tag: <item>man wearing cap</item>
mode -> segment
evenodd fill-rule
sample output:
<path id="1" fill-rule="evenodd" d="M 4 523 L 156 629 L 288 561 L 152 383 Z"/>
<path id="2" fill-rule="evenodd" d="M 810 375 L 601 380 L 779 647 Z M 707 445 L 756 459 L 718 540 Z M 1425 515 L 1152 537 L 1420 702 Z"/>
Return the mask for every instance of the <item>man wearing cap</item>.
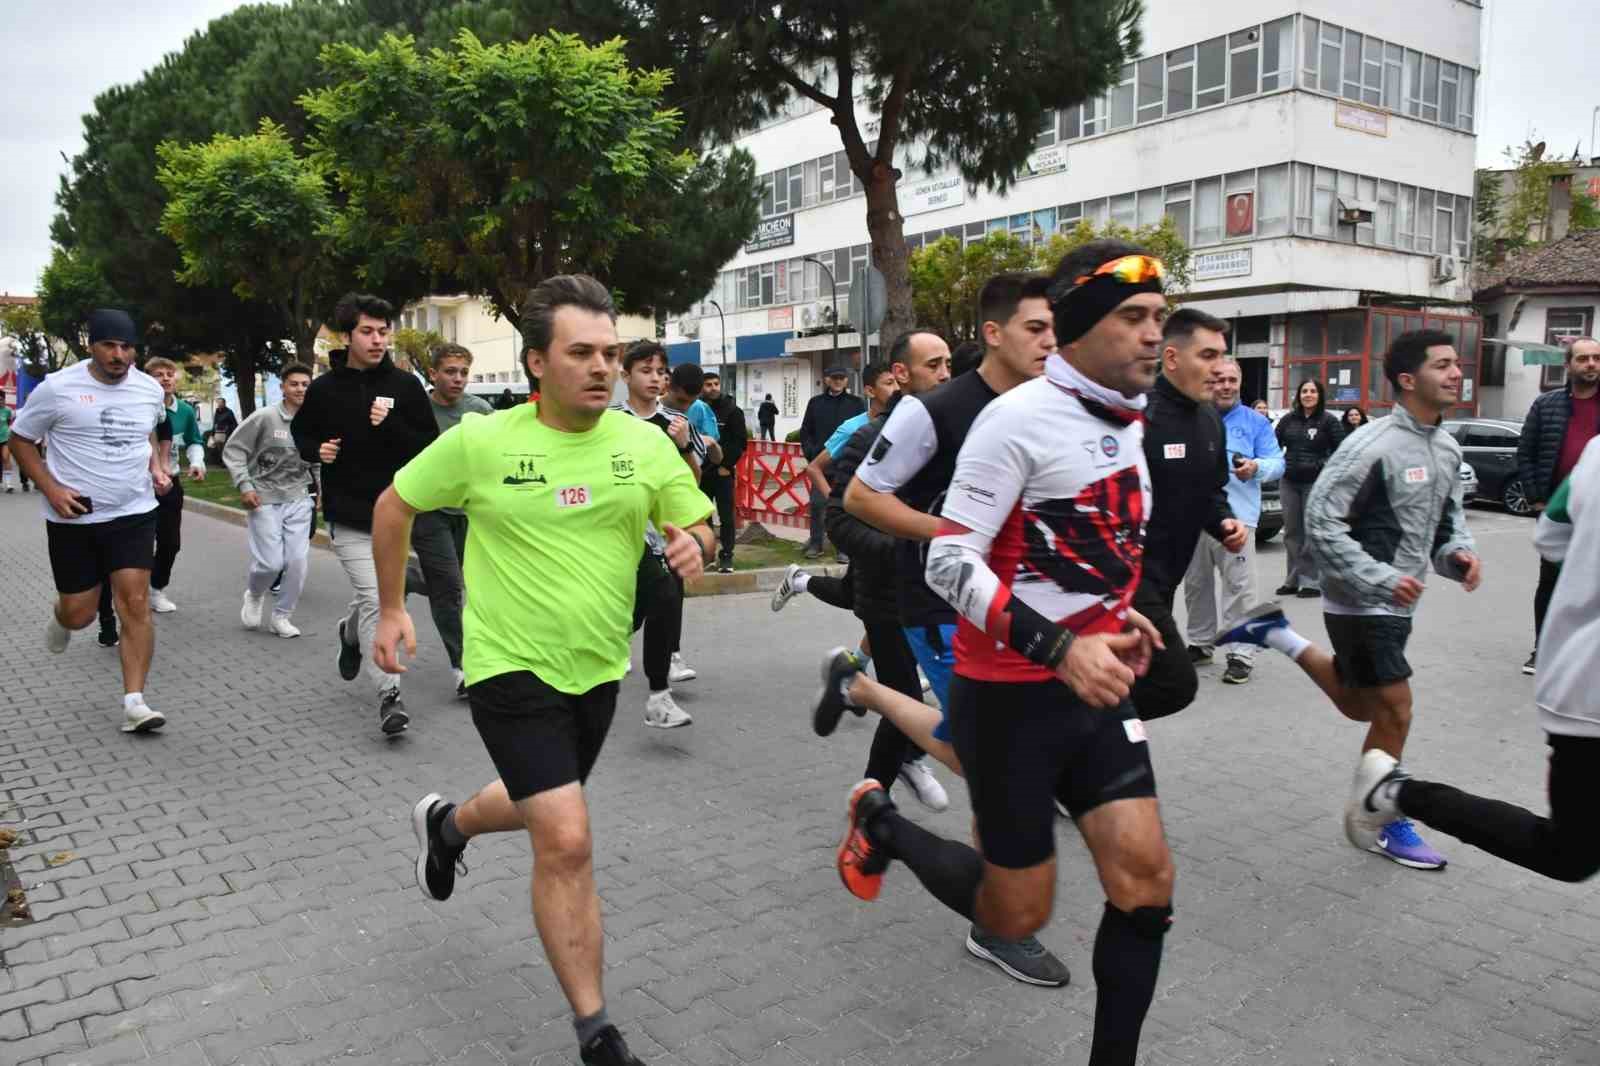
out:
<path id="1" fill-rule="evenodd" d="M 838 426 L 846 420 L 866 410 L 861 398 L 846 391 L 848 372 L 843 366 L 835 365 L 824 371 L 824 392 L 813 396 L 808 403 L 800 430 L 800 442 L 804 456 L 808 463 L 816 458 Z M 823 550 L 824 515 L 826 498 L 825 493 L 808 475 L 807 482 L 813 497 L 810 512 L 809 534 L 805 554 L 807 558 L 819 558 Z"/>
<path id="2" fill-rule="evenodd" d="M 162 385 L 133 366 L 137 336 L 132 318 L 122 310 L 102 309 L 90 313 L 88 324 L 90 358 L 51 374 L 33 390 L 13 429 L 12 445 L 20 466 L 42 491 L 52 572 L 59 596 L 46 627 L 46 650 L 58 654 L 65 650 L 72 634 L 95 620 L 102 581 L 109 580 L 123 625 L 120 653 L 124 681 L 123 732 L 146 732 L 162 728 L 166 718 L 145 703 L 143 691 L 153 654 L 154 628 L 150 613 L 149 580 L 155 552 L 158 495 L 170 490 L 172 481 L 157 451 L 156 431 L 166 414 Z M 48 445 L 48 460 L 41 456 L 40 445 Z"/>

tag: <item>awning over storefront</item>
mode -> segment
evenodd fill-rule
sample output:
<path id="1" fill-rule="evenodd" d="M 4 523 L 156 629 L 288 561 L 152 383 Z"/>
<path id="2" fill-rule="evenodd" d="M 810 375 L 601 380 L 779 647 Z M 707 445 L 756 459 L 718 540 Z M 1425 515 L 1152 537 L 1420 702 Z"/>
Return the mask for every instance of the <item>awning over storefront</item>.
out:
<path id="1" fill-rule="evenodd" d="M 699 341 L 689 341 L 665 345 L 669 366 L 675 366 L 686 363 L 699 365 L 701 361 L 701 347 Z"/>
<path id="2" fill-rule="evenodd" d="M 748 335 L 742 335 L 735 338 L 735 357 L 738 362 L 779 358 L 785 355 L 785 342 L 793 338 L 793 331 L 789 330 L 778 331 Z"/>

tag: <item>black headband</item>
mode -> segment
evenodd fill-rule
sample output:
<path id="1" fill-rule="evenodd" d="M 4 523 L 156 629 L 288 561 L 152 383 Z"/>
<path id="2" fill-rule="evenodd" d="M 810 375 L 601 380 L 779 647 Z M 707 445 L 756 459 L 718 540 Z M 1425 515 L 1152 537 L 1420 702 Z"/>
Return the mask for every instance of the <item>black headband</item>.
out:
<path id="1" fill-rule="evenodd" d="M 1055 335 L 1059 345 L 1070 344 L 1089 332 L 1098 322 L 1132 296 L 1143 293 L 1161 294 L 1164 290 L 1160 280 L 1155 279 L 1131 285 L 1107 273 L 1092 277 L 1055 298 L 1050 305 L 1055 321 Z"/>
<path id="2" fill-rule="evenodd" d="M 118 341 L 131 345 L 137 344 L 137 332 L 132 318 L 128 313 L 119 309 L 98 309 L 91 312 L 88 317 L 88 336 L 90 345 L 102 341 Z"/>

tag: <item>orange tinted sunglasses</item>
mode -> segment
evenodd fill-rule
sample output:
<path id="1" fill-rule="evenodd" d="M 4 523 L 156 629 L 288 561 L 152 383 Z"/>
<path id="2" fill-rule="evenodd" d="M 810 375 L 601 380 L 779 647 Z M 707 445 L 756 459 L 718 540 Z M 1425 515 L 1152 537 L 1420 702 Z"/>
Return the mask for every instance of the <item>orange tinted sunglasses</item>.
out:
<path id="1" fill-rule="evenodd" d="M 1126 284 L 1135 285 L 1144 284 L 1151 281 L 1164 282 L 1167 270 L 1160 259 L 1143 255 L 1129 255 L 1102 264 L 1090 274 L 1077 277 L 1073 286 L 1080 286 L 1098 276 L 1109 275 Z"/>

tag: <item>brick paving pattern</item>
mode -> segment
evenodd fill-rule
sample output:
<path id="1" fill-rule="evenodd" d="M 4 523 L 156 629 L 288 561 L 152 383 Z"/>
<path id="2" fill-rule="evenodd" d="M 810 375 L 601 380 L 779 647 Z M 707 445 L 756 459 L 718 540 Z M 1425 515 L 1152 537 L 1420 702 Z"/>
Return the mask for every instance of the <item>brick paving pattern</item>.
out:
<path id="1" fill-rule="evenodd" d="M 41 631 L 51 590 L 36 496 L 0 496 L 4 677 L 0 707 L 0 824 L 22 830 L 10 854 L 37 921 L 0 930 L 0 1063 L 15 1064 L 537 1064 L 576 1062 L 568 1010 L 531 930 L 527 843 L 516 835 L 475 842 L 465 856 L 472 869 L 447 905 L 427 902 L 414 885 L 409 805 L 429 788 L 455 799 L 493 776 L 423 609 L 414 612 L 426 646 L 405 687 L 413 728 L 398 741 L 381 738 L 367 685 L 337 680 L 331 634 L 348 589 L 331 555 L 316 550 L 294 642 L 240 631 L 237 617 L 245 551 L 243 530 L 190 514 L 172 589 L 181 611 L 158 618 L 158 652 L 147 697 L 170 721 L 159 736 L 121 735 L 117 657 L 82 632 L 63 657 L 45 655 Z M 1041 935 L 1074 969 L 1065 990 L 1020 987 L 962 950 L 963 926 L 898 868 L 870 906 L 844 893 L 831 866 L 846 794 L 864 763 L 870 724 L 850 718 L 828 742 L 811 736 L 806 712 L 820 652 L 857 635 L 849 617 L 804 598 L 774 618 L 763 595 L 690 601 L 683 649 L 702 677 L 678 690 L 695 726 L 665 734 L 642 727 L 643 677 L 632 675 L 590 790 L 605 918 L 608 1008 L 650 1066 L 1083 1063 L 1094 1009 L 1089 957 L 1101 896 L 1083 848 L 1064 826 L 1057 916 Z M 1176 916 L 1142 1057 L 1156 1064 L 1592 1063 L 1600 1059 L 1600 902 L 1590 887 L 1550 883 L 1438 835 L 1450 869 L 1419 874 L 1354 851 L 1341 838 L 1338 813 L 1361 739 L 1281 657 L 1264 652 L 1251 685 L 1224 688 L 1208 667 L 1198 705 L 1151 728 L 1161 796 L 1178 867 Z M 1533 565 L 1528 522 L 1475 512 L 1488 567 L 1485 590 L 1472 598 L 1438 580 L 1430 586 L 1412 646 L 1420 693 L 1409 761 L 1417 772 L 1541 807 L 1545 756 L 1520 663 L 1527 652 Z M 944 772 L 952 810 L 933 816 L 902 795 L 911 816 L 953 837 L 967 832 L 965 791 Z M 1306 633 L 1323 636 L 1314 602 L 1288 606 Z M 1282 554 L 1274 548 L 1260 562 L 1263 587 L 1276 585 Z"/>

